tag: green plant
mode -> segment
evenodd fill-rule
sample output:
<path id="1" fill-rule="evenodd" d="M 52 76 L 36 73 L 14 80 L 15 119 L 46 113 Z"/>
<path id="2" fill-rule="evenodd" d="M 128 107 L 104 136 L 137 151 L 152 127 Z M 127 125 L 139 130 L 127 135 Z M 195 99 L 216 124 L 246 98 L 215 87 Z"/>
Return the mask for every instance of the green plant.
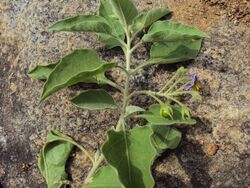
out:
<path id="1" fill-rule="evenodd" d="M 89 32 L 97 33 L 101 42 L 108 48 L 120 47 L 124 52 L 126 60 L 125 67 L 122 63 L 113 62 L 109 63 L 102 61 L 94 50 L 86 49 L 77 49 L 54 64 L 39 66 L 29 72 L 29 76 L 36 79 L 46 80 L 41 97 L 41 102 L 59 90 L 81 82 L 88 83 L 107 84 L 112 86 L 123 93 L 123 102 L 119 107 L 108 92 L 102 89 L 84 91 L 70 101 L 79 108 L 92 110 L 112 108 L 111 109 L 119 108 L 120 116 L 118 123 L 108 131 L 106 140 L 101 149 L 94 154 L 78 144 L 73 139 L 56 131 L 51 131 L 48 135 L 47 142 L 41 151 L 38 164 L 41 172 L 50 188 L 66 187 L 68 183 L 65 171 L 65 164 L 73 146 L 79 147 L 81 151 L 87 155 L 92 163 L 92 168 L 89 172 L 84 182 L 84 187 L 91 188 L 101 187 L 106 188 L 150 188 L 154 186 L 154 182 L 151 172 L 151 166 L 155 158 L 167 149 L 176 149 L 181 139 L 181 133 L 173 126 L 184 124 L 192 125 L 196 123 L 190 116 L 189 109 L 181 101 L 183 95 L 189 95 L 200 98 L 199 94 L 195 89 L 199 80 L 190 79 L 183 67 L 179 68 L 173 76 L 161 89 L 153 91 L 131 91 L 131 78 L 146 66 L 158 64 L 169 64 L 194 59 L 200 51 L 202 39 L 208 36 L 196 28 L 167 20 L 158 20 L 171 13 L 167 8 L 156 8 L 139 14 L 136 8 L 130 0 L 100 0 L 99 16 L 91 15 L 82 15 L 57 22 L 48 29 L 52 31 Z M 131 61 L 132 53 L 144 43 L 152 44 L 150 52 L 150 58 L 138 66 L 132 65 Z M 141 107 L 129 104 L 130 99 L 139 95 L 146 95 L 153 98 L 157 103 L 150 106 L 147 111 Z M 125 84 L 119 84 L 107 78 L 104 73 L 117 67 L 125 77 Z M 128 129 L 127 119 L 132 117 L 145 119 L 148 123 L 143 126 L 135 125 L 132 129 Z M 107 163 L 105 166 L 100 166 L 105 159 Z M 150 27 L 146 33 L 143 31 Z"/>

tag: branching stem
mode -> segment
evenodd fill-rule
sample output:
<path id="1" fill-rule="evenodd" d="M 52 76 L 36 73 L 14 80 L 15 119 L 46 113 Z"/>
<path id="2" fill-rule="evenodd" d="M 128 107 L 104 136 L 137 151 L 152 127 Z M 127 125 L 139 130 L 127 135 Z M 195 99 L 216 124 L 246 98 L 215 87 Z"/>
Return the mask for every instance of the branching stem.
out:
<path id="1" fill-rule="evenodd" d="M 175 74 L 165 85 L 160 91 L 160 93 L 165 91 L 166 88 L 175 80 L 178 75 L 176 72 Z M 175 86 L 173 86 L 169 88 L 168 91 L 169 91 Z"/>
<path id="2" fill-rule="evenodd" d="M 126 29 L 126 33 L 127 43 L 125 47 L 123 47 L 123 49 L 126 59 L 126 68 L 119 66 L 126 74 L 125 73 L 126 79 L 124 89 L 122 90 L 123 92 L 123 103 L 122 105 L 120 117 L 117 125 L 115 131 L 125 131 L 126 128 L 125 123 L 125 116 L 126 108 L 128 104 L 130 97 L 129 98 L 130 94 L 129 91 L 131 75 L 131 56 L 133 51 L 140 46 L 141 42 L 140 42 L 131 49 L 132 38 L 131 40 L 131 38 L 129 29 Z M 84 185 L 86 185 L 91 182 L 92 179 L 94 174 L 104 159 L 104 155 L 102 154 L 101 154 L 97 161 L 95 161 L 84 182 Z"/>

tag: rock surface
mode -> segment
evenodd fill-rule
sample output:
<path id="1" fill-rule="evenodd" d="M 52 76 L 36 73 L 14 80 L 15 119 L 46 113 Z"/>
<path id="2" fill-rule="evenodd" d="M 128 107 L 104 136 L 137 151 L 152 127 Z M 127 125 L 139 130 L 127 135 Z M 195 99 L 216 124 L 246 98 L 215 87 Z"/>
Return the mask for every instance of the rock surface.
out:
<path id="1" fill-rule="evenodd" d="M 192 127 L 179 128 L 184 132 L 184 138 L 178 149 L 164 153 L 155 163 L 153 169 L 157 188 L 192 188 L 210 188 L 247 188 L 250 184 L 249 172 L 250 160 L 249 146 L 250 140 L 250 83 L 250 54 L 249 50 L 250 34 L 248 27 L 249 22 L 245 17 L 236 22 L 229 17 L 226 9 L 206 0 L 195 0 L 143 1 L 135 0 L 136 4 L 141 9 L 150 8 L 156 6 L 168 6 L 174 11 L 173 18 L 188 24 L 192 24 L 209 33 L 210 38 L 205 41 L 199 57 L 193 63 L 181 63 L 174 66 L 159 66 L 146 69 L 134 80 L 135 86 L 143 88 L 153 88 L 157 85 L 163 84 L 163 80 L 169 76 L 178 66 L 185 65 L 191 74 L 197 72 L 203 85 L 202 89 L 203 97 L 202 102 L 190 102 L 194 117 L 198 120 L 198 124 Z M 53 96 L 43 104 L 39 105 L 39 97 L 42 84 L 27 77 L 27 72 L 36 65 L 54 61 L 76 48 L 95 48 L 107 59 L 117 58 L 122 60 L 120 51 L 105 51 L 92 34 L 52 33 L 47 32 L 47 26 L 60 19 L 82 13 L 87 14 L 96 12 L 98 7 L 98 0 L 45 0 L 41 1 L 15 0 L 1 0 L 0 5 L 0 27 L 0 127 L 0 187 L 7 188 L 42 188 L 47 187 L 36 166 L 37 155 L 46 137 L 48 131 L 52 129 L 59 129 L 90 149 L 94 150 L 105 140 L 104 132 L 117 121 L 119 115 L 111 111 L 85 111 L 76 109 L 67 100 L 86 86 L 76 86 Z M 72 181 L 72 187 L 79 188 L 89 167 L 88 163 L 83 164 L 87 159 L 76 150 L 71 160 L 72 165 L 68 168 Z M 234 6 L 232 2 L 238 2 L 239 10 L 244 5 L 249 6 L 249 1 L 233 1 L 223 1 L 226 7 Z M 135 56 L 134 61 L 140 63 L 145 56 L 146 48 L 141 48 Z M 143 104 L 149 99 L 141 97 L 134 99 L 136 103 Z M 27 172 L 22 170 L 22 164 L 30 164 L 31 166 Z M 244 8 L 243 13 L 249 15 L 248 9 Z M 119 94 L 112 90 L 116 98 L 119 98 Z M 113 74 L 119 78 L 118 73 Z"/>

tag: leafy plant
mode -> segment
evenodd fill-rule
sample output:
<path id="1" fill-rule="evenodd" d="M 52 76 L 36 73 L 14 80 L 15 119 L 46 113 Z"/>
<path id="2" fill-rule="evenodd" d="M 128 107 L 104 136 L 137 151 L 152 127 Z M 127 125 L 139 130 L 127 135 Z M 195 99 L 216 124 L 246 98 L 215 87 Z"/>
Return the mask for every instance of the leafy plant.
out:
<path id="1" fill-rule="evenodd" d="M 172 12 L 165 8 L 155 8 L 145 12 L 139 13 L 131 0 L 100 0 L 99 15 L 81 15 L 60 21 L 49 27 L 49 31 L 90 32 L 97 33 L 101 42 L 108 48 L 120 47 L 123 51 L 126 59 L 125 65 L 115 62 L 108 63 L 100 59 L 96 51 L 88 49 L 78 49 L 67 55 L 53 64 L 38 66 L 29 72 L 29 76 L 35 79 L 46 80 L 40 100 L 42 101 L 62 89 L 81 82 L 86 83 L 108 84 L 123 93 L 123 100 L 121 105 L 116 103 L 110 94 L 103 89 L 87 90 L 72 99 L 71 102 L 79 108 L 93 110 L 111 108 L 120 110 L 120 117 L 118 123 L 108 131 L 106 141 L 102 146 L 101 151 L 97 151 L 95 156 L 70 138 L 57 131 L 51 131 L 48 135 L 48 140 L 41 151 L 38 164 L 41 172 L 47 182 L 49 188 L 60 187 L 65 187 L 67 183 L 67 175 L 65 171 L 65 164 L 71 150 L 74 145 L 80 148 L 90 159 L 92 163 L 92 168 L 89 172 L 84 182 L 84 187 L 91 188 L 103 187 L 118 188 L 151 188 L 155 185 L 151 172 L 151 167 L 154 159 L 167 149 L 176 149 L 181 139 L 181 132 L 173 125 L 192 125 L 196 123 L 194 119 L 191 119 L 189 109 L 182 102 L 182 96 L 189 95 L 194 98 L 200 98 L 198 91 L 200 86 L 197 76 L 190 78 L 183 67 L 178 69 L 172 78 L 168 80 L 162 88 L 157 88 L 153 91 L 136 90 L 132 91 L 131 80 L 140 70 L 149 65 L 174 63 L 193 59 L 198 55 L 203 38 L 208 37 L 205 33 L 194 27 L 163 19 L 159 20 Z M 132 54 L 144 43 L 151 43 L 150 58 L 138 66 L 133 65 L 131 61 Z M 146 95 L 153 98 L 156 102 L 147 111 L 142 107 L 130 104 L 130 99 L 139 95 Z M 118 68 L 125 77 L 125 84 L 120 84 L 110 80 L 105 76 L 106 72 Z M 143 126 L 127 126 L 127 119 L 132 117 L 145 119 L 148 123 Z M 104 167 L 99 167 L 104 160 L 108 163 Z"/>

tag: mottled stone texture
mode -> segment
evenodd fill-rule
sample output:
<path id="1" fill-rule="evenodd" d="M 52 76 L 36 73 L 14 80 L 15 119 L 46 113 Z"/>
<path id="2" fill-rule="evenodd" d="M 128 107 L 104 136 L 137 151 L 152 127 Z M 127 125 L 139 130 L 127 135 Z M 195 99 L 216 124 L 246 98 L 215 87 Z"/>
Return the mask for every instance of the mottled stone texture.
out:
<path id="1" fill-rule="evenodd" d="M 173 66 L 158 66 L 146 69 L 134 78 L 134 86 L 142 88 L 153 88 L 161 85 L 178 66 L 185 65 L 191 74 L 197 72 L 203 85 L 202 92 L 204 96 L 202 102 L 190 102 L 194 117 L 198 120 L 198 124 L 191 127 L 179 127 L 183 131 L 184 139 L 178 149 L 164 153 L 155 163 L 153 169 L 157 188 L 206 188 L 210 187 L 223 188 L 246 188 L 250 185 L 249 172 L 250 160 L 249 155 L 250 111 L 249 106 L 250 102 L 250 56 L 249 52 L 250 36 L 246 22 L 239 22 L 230 21 L 221 6 L 215 6 L 209 1 L 194 0 L 144 1 L 137 0 L 136 3 L 140 9 L 150 8 L 156 6 L 169 6 L 174 12 L 173 18 L 182 22 L 195 25 L 210 34 L 210 39 L 206 39 L 199 56 L 194 62 L 184 63 Z M 0 125 L 0 187 L 7 188 L 42 188 L 47 187 L 36 166 L 36 158 L 48 131 L 55 128 L 69 135 L 93 151 L 105 139 L 104 132 L 117 121 L 118 115 L 115 111 L 83 111 L 72 106 L 67 100 L 86 86 L 74 86 L 51 97 L 39 106 L 39 97 L 42 83 L 28 78 L 27 71 L 37 65 L 54 61 L 76 48 L 96 48 L 106 60 L 114 58 L 122 60 L 121 51 L 105 51 L 92 34 L 62 33 L 47 33 L 47 26 L 60 19 L 82 13 L 86 14 L 97 12 L 98 0 L 42 0 L 1 0 L 0 5 Z M 80 188 L 82 180 L 89 168 L 88 160 L 76 150 L 76 155 L 70 159 L 71 166 L 67 167 L 72 182 L 72 187 Z M 145 56 L 146 48 L 141 48 L 134 57 L 135 62 L 140 63 Z M 144 105 L 149 100 L 144 97 L 137 97 L 134 102 Z M 27 172 L 23 172 L 21 168 L 23 163 L 30 163 L 31 167 Z M 107 88 L 119 99 L 120 95 L 110 88 Z M 119 73 L 115 72 L 113 75 L 121 80 Z"/>

